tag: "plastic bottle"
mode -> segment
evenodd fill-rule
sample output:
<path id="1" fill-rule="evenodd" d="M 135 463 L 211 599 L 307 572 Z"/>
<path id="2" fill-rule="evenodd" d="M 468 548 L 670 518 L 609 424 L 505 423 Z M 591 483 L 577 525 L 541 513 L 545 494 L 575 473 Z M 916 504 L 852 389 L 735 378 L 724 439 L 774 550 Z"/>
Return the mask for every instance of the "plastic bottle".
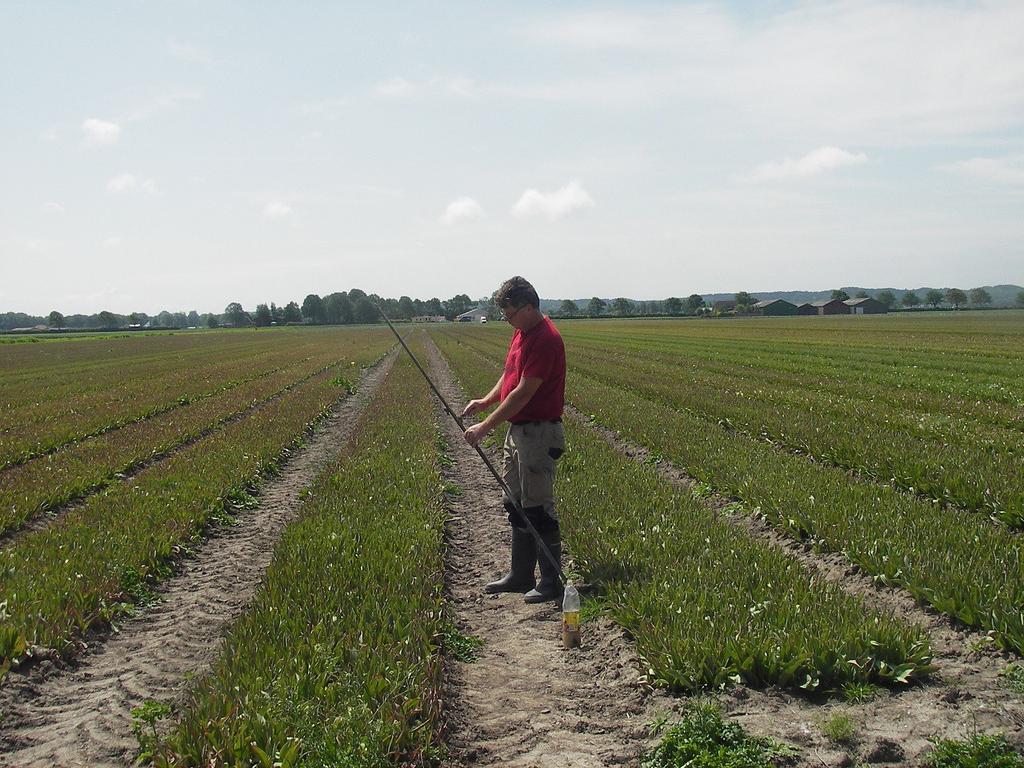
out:
<path id="1" fill-rule="evenodd" d="M 563 604 L 563 646 L 568 649 L 581 646 L 580 609 L 580 600 L 578 590 L 571 584 L 567 584 L 564 591 Z"/>

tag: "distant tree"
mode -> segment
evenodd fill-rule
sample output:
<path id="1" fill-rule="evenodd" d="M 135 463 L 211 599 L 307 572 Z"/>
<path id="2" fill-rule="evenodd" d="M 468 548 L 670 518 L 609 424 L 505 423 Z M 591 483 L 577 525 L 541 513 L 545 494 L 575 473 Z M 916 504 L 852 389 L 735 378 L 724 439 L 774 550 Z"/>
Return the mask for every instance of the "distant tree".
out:
<path id="1" fill-rule="evenodd" d="M 198 327 L 201 322 L 200 317 L 197 311 L 193 310 L 186 315 L 186 320 L 188 327 Z"/>
<path id="2" fill-rule="evenodd" d="M 64 327 L 65 321 L 63 314 L 55 310 L 50 312 L 47 319 L 48 327 L 60 329 Z"/>
<path id="3" fill-rule="evenodd" d="M 634 309 L 633 304 L 627 297 L 616 297 L 612 303 L 612 307 L 615 314 L 619 316 L 628 316 L 633 314 Z"/>
<path id="4" fill-rule="evenodd" d="M 884 290 L 879 292 L 876 299 L 889 309 L 892 309 L 896 303 L 896 298 L 893 292 L 889 290 Z"/>
<path id="5" fill-rule="evenodd" d="M 301 311 L 296 301 L 289 301 L 282 311 L 282 321 L 285 323 L 300 323 L 302 319 Z"/>
<path id="6" fill-rule="evenodd" d="M 412 300 L 409 296 L 401 296 L 398 301 L 398 311 L 397 316 L 402 319 L 409 320 L 416 314 L 414 304 Z"/>
<path id="7" fill-rule="evenodd" d="M 328 323 L 335 324 L 349 324 L 353 322 L 353 305 L 348 295 L 343 292 L 337 292 L 331 294 L 324 298 L 325 311 Z"/>
<path id="8" fill-rule="evenodd" d="M 445 302 L 445 314 L 449 319 L 453 319 L 457 316 L 467 311 L 471 308 L 471 300 L 469 296 L 465 294 L 459 294 L 454 296 Z"/>
<path id="9" fill-rule="evenodd" d="M 379 321 L 379 311 L 377 307 L 369 298 L 364 296 L 355 301 L 354 306 L 354 318 L 355 322 L 364 324 L 375 323 Z"/>
<path id="10" fill-rule="evenodd" d="M 169 311 L 165 310 L 159 312 L 156 318 L 156 325 L 163 327 L 170 327 L 174 325 L 174 317 Z"/>
<path id="11" fill-rule="evenodd" d="M 301 311 L 303 318 L 307 323 L 318 324 L 324 324 L 326 321 L 326 314 L 323 300 L 317 294 L 309 294 L 305 298 L 301 307 Z"/>
<path id="12" fill-rule="evenodd" d="M 135 326 L 139 326 L 143 325 L 143 321 L 141 315 L 136 312 L 132 312 L 128 317 L 129 325 Z"/>
<path id="13" fill-rule="evenodd" d="M 1016 303 L 1020 306 L 1024 307 L 1024 291 L 1020 291 L 1016 296 Z"/>
<path id="14" fill-rule="evenodd" d="M 686 303 L 687 309 L 691 314 L 697 314 L 705 305 L 704 298 L 698 294 L 691 294 L 687 299 Z"/>
<path id="15" fill-rule="evenodd" d="M 960 305 L 967 303 L 967 295 L 960 289 L 952 288 L 946 291 L 946 300 L 953 305 L 954 309 L 959 309 Z"/>
<path id="16" fill-rule="evenodd" d="M 98 313 L 97 320 L 99 326 L 105 328 L 111 328 L 119 326 L 116 315 L 108 311 L 102 311 Z"/>
<path id="17" fill-rule="evenodd" d="M 969 294 L 969 298 L 971 305 L 979 306 L 990 305 L 992 302 L 992 298 L 990 293 L 986 289 L 978 287 L 970 290 Z"/>
<path id="18" fill-rule="evenodd" d="M 929 289 L 926 294 L 925 299 L 925 303 L 936 309 L 944 300 L 944 295 L 942 291 L 935 289 Z"/>
<path id="19" fill-rule="evenodd" d="M 578 313 L 579 311 L 578 305 L 572 300 L 566 299 L 561 302 L 560 309 L 560 314 L 564 316 L 572 316 Z"/>
<path id="20" fill-rule="evenodd" d="M 831 293 L 831 299 L 834 300 L 845 301 L 850 299 L 849 295 L 846 291 L 839 289 L 834 289 Z"/>
<path id="21" fill-rule="evenodd" d="M 237 327 L 246 324 L 248 318 L 246 313 L 239 302 L 231 302 L 226 307 L 223 314 L 224 321 L 229 325 Z"/>
<path id="22" fill-rule="evenodd" d="M 907 291 L 902 295 L 901 302 L 904 307 L 911 308 L 921 305 L 921 301 L 917 294 L 913 291 Z"/>
<path id="23" fill-rule="evenodd" d="M 218 315 L 212 313 L 207 315 L 206 322 L 207 327 L 212 329 L 219 327 L 219 320 Z"/>
<path id="24" fill-rule="evenodd" d="M 279 323 L 283 321 L 281 311 L 273 301 L 270 305 L 270 309 L 271 319 L 272 323 Z"/>
<path id="25" fill-rule="evenodd" d="M 367 294 L 359 288 L 353 288 L 348 291 L 348 297 L 353 304 L 361 298 L 366 298 Z"/>
<path id="26" fill-rule="evenodd" d="M 605 311 L 607 304 L 604 300 L 594 295 L 588 302 L 587 314 L 592 317 L 600 316 Z"/>
<path id="27" fill-rule="evenodd" d="M 737 307 L 741 306 L 746 307 L 752 306 L 758 302 L 758 298 L 745 291 L 737 292 L 734 297 Z"/>
<path id="28" fill-rule="evenodd" d="M 268 304 L 261 303 L 256 306 L 254 318 L 254 323 L 256 326 L 265 327 L 271 325 L 272 318 Z"/>
<path id="29" fill-rule="evenodd" d="M 869 294 L 865 291 L 861 290 L 856 293 L 855 298 L 861 299 L 865 298 L 869 298 Z"/>
<path id="30" fill-rule="evenodd" d="M 682 312 L 682 308 L 683 304 L 681 299 L 677 297 L 669 297 L 664 302 L 663 306 L 666 313 L 673 316 L 678 315 Z"/>

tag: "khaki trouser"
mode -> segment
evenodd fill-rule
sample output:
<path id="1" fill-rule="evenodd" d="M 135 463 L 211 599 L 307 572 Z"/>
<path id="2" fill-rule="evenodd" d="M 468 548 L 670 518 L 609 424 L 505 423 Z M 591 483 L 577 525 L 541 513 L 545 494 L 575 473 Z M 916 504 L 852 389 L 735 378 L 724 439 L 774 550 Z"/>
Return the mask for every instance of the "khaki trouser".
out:
<path id="1" fill-rule="evenodd" d="M 510 426 L 503 447 L 503 478 L 515 497 L 512 501 L 517 502 L 522 509 L 542 508 L 554 521 L 558 520 L 554 504 L 554 485 L 556 461 L 564 452 L 565 442 L 563 425 L 559 422 L 529 422 Z"/>

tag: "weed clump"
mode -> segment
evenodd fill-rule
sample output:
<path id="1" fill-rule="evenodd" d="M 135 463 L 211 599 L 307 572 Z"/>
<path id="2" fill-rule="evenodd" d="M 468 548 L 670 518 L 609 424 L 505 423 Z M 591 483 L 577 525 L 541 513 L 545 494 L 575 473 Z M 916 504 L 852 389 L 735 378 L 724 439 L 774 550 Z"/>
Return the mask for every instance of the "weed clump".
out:
<path id="1" fill-rule="evenodd" d="M 641 768 L 740 768 L 771 768 L 774 758 L 792 755 L 792 749 L 770 739 L 751 736 L 737 723 L 724 721 L 717 706 L 711 703 L 700 703 L 694 705 L 681 721 L 667 729 L 658 745 L 643 756 Z"/>
<path id="2" fill-rule="evenodd" d="M 988 735 L 976 733 L 963 740 L 946 739 L 936 741 L 934 750 L 926 757 L 925 764 L 931 768 L 1024 768 L 1024 758 L 1013 750 L 1003 735 Z"/>

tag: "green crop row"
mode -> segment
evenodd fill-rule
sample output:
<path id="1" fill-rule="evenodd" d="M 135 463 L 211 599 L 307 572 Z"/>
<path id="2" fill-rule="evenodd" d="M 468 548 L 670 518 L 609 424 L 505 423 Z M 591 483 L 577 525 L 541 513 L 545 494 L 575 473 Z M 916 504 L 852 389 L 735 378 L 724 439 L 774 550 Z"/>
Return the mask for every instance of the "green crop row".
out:
<path id="1" fill-rule="evenodd" d="M 441 625 L 443 574 L 443 509 L 434 411 L 427 388 L 404 357 L 396 366 L 363 419 L 350 451 L 313 483 L 299 520 L 287 527 L 250 609 L 234 624 L 210 673 L 194 687 L 174 726 L 153 759 L 156 765 L 210 767 L 248 765 L 381 767 L 422 764 L 437 747 L 441 666 L 437 648 Z"/>
<path id="2" fill-rule="evenodd" d="M 980 373 L 978 360 L 959 364 L 949 360 L 946 352 L 932 356 L 944 367 L 938 370 L 909 360 L 881 363 L 875 358 L 851 355 L 848 351 L 811 348 L 794 351 L 791 346 L 769 341 L 758 347 L 731 342 L 714 347 L 695 343 L 677 328 L 659 337 L 582 333 L 570 331 L 566 334 L 573 349 L 591 349 L 609 354 L 621 354 L 671 362 L 685 372 L 698 371 L 723 376 L 723 387 L 731 379 L 742 381 L 755 380 L 770 386 L 833 394 L 867 403 L 884 403 L 901 411 L 924 413 L 954 410 L 957 414 L 988 425 L 1018 430 L 1024 429 L 1024 419 L 1019 410 L 1024 393 L 1017 385 L 1017 375 L 1012 371 L 1003 371 L 1002 382 Z"/>
<path id="3" fill-rule="evenodd" d="M 57 421 L 76 412 L 78 403 L 87 403 L 90 408 L 111 409 L 114 404 L 130 397 L 151 398 L 154 390 L 181 387 L 190 383 L 215 382 L 230 378 L 234 370 L 253 371 L 268 370 L 292 359 L 292 350 L 264 344 L 231 344 L 226 340 L 192 338 L 190 348 L 165 348 L 166 339 L 153 339 L 149 347 L 137 348 L 137 339 L 113 339 L 102 347 L 87 345 L 95 359 L 71 356 L 66 360 L 60 358 L 10 372 L 9 349 L 0 356 L 0 385 L 7 395 L 0 415 L 0 427 L 5 430 L 17 425 Z M 120 353 L 122 345 L 137 349 L 137 355 L 127 359 Z"/>
<path id="4" fill-rule="evenodd" d="M 827 551 L 839 552 L 887 583 L 903 586 L 914 596 L 970 626 L 992 631 L 1000 644 L 1024 653 L 1024 572 L 1019 537 L 974 515 L 936 505 L 888 487 L 849 477 L 843 470 L 781 452 L 766 442 L 733 433 L 715 423 L 673 409 L 623 389 L 613 388 L 582 377 L 573 377 L 572 400 L 584 413 L 665 457 L 702 482 L 744 502 L 791 535 Z"/>
<path id="5" fill-rule="evenodd" d="M 261 476 L 273 471 L 284 451 L 304 437 L 304 431 L 346 393 L 337 384 L 335 368 L 314 377 L 234 423 L 189 446 L 101 494 L 94 495 L 47 528 L 27 533 L 0 553 L 0 602 L 6 609 L 0 620 L 0 658 L 5 664 L 25 651 L 26 644 L 52 647 L 64 653 L 87 629 L 120 613 L 131 600 L 134 589 L 160 575 L 175 552 L 197 536 L 222 511 L 249 498 L 248 490 Z"/>
<path id="6" fill-rule="evenodd" d="M 26 407 L 2 410 L 0 416 L 6 423 L 0 431 L 0 468 L 25 461 L 77 440 L 103 433 L 151 416 L 174 410 L 182 404 L 209 396 L 309 358 L 322 357 L 325 352 L 334 359 L 341 359 L 351 350 L 374 342 L 383 350 L 391 341 L 380 331 L 329 330 L 296 338 L 293 334 L 269 332 L 260 337 L 267 339 L 254 355 L 244 356 L 234 346 L 221 350 L 217 338 L 232 338 L 230 334 L 213 335 L 207 342 L 198 336 L 191 336 L 196 349 L 176 356 L 165 354 L 148 354 L 135 361 L 127 361 L 119 368 L 106 368 L 89 374 L 55 363 L 23 388 L 34 391 L 40 402 Z M 71 387 L 57 401 L 41 399 L 49 391 L 48 382 L 71 382 L 67 385 L 51 384 L 54 389 Z M 10 384 L 0 379 L 5 399 L 17 396 Z M 230 354 L 226 361 L 220 357 L 222 351 Z M 9 363 L 1 354 L 0 363 Z"/>
<path id="7" fill-rule="evenodd" d="M 1024 524 L 1024 475 L 1017 471 L 1024 448 L 1024 435 L 1015 430 L 985 429 L 943 413 L 915 417 L 877 403 L 855 402 L 833 393 L 802 392 L 753 377 L 743 380 L 710 375 L 699 369 L 682 369 L 667 358 L 655 359 L 640 353 L 626 353 L 614 346 L 607 349 L 572 349 L 573 368 L 614 387 L 627 387 L 677 410 L 687 410 L 750 436 L 769 439 L 787 448 L 917 494 L 976 511 L 982 511 L 1013 526 Z M 466 340 L 485 351 L 497 352 L 491 341 Z"/>
<path id="8" fill-rule="evenodd" d="M 569 399 L 585 414 L 678 465 L 698 480 L 749 505 L 779 528 L 824 550 L 838 552 L 884 582 L 904 587 L 916 598 L 970 626 L 992 632 L 999 644 L 1024 654 L 1024 563 L 1019 536 L 978 516 L 935 504 L 890 487 L 855 478 L 840 469 L 783 452 L 763 440 L 740 434 L 712 421 L 667 406 L 622 387 L 612 387 L 584 376 L 573 375 L 570 366 Z"/>
<path id="9" fill-rule="evenodd" d="M 834 687 L 850 681 L 906 682 L 929 674 L 932 653 L 920 627 L 908 627 L 890 615 L 873 610 L 830 583 L 813 577 L 793 558 L 729 524 L 705 504 L 659 477 L 655 468 L 630 461 L 588 429 L 570 423 L 568 452 L 561 462 L 558 501 L 564 533 L 578 567 L 601 588 L 614 618 L 631 632 L 654 680 L 681 691 L 742 681 L 755 685 L 776 685 L 813 690 Z M 470 392 L 485 391 L 500 369 L 495 360 L 489 366 L 464 346 L 443 335 L 436 340 Z"/>
<path id="10" fill-rule="evenodd" d="M 846 401 L 834 394 L 795 393 L 772 387 L 754 379 L 733 383 L 732 388 L 707 384 L 700 375 L 681 377 L 671 363 L 653 363 L 635 358 L 611 362 L 606 355 L 589 353 L 574 356 L 576 370 L 611 385 L 627 387 L 676 409 L 689 410 L 749 435 L 770 439 L 785 447 L 898 487 L 974 511 L 983 511 L 1014 526 L 1024 522 L 1024 475 L 1017 471 L 1024 451 L 1024 434 L 1014 431 L 980 434 L 977 425 L 960 423 L 954 431 L 949 428 L 957 419 L 942 412 L 918 418 L 878 405 Z"/>
<path id="11" fill-rule="evenodd" d="M 40 511 L 55 508 L 108 486 L 125 473 L 188 442 L 198 439 L 214 429 L 313 377 L 318 373 L 343 364 L 321 357 L 260 377 L 217 394 L 188 403 L 173 412 L 151 417 L 70 445 L 61 450 L 0 471 L 0 533 L 18 527 Z M 350 366 L 368 363 L 373 359 L 372 350 L 366 349 L 352 355 L 358 359 L 345 361 Z"/>

